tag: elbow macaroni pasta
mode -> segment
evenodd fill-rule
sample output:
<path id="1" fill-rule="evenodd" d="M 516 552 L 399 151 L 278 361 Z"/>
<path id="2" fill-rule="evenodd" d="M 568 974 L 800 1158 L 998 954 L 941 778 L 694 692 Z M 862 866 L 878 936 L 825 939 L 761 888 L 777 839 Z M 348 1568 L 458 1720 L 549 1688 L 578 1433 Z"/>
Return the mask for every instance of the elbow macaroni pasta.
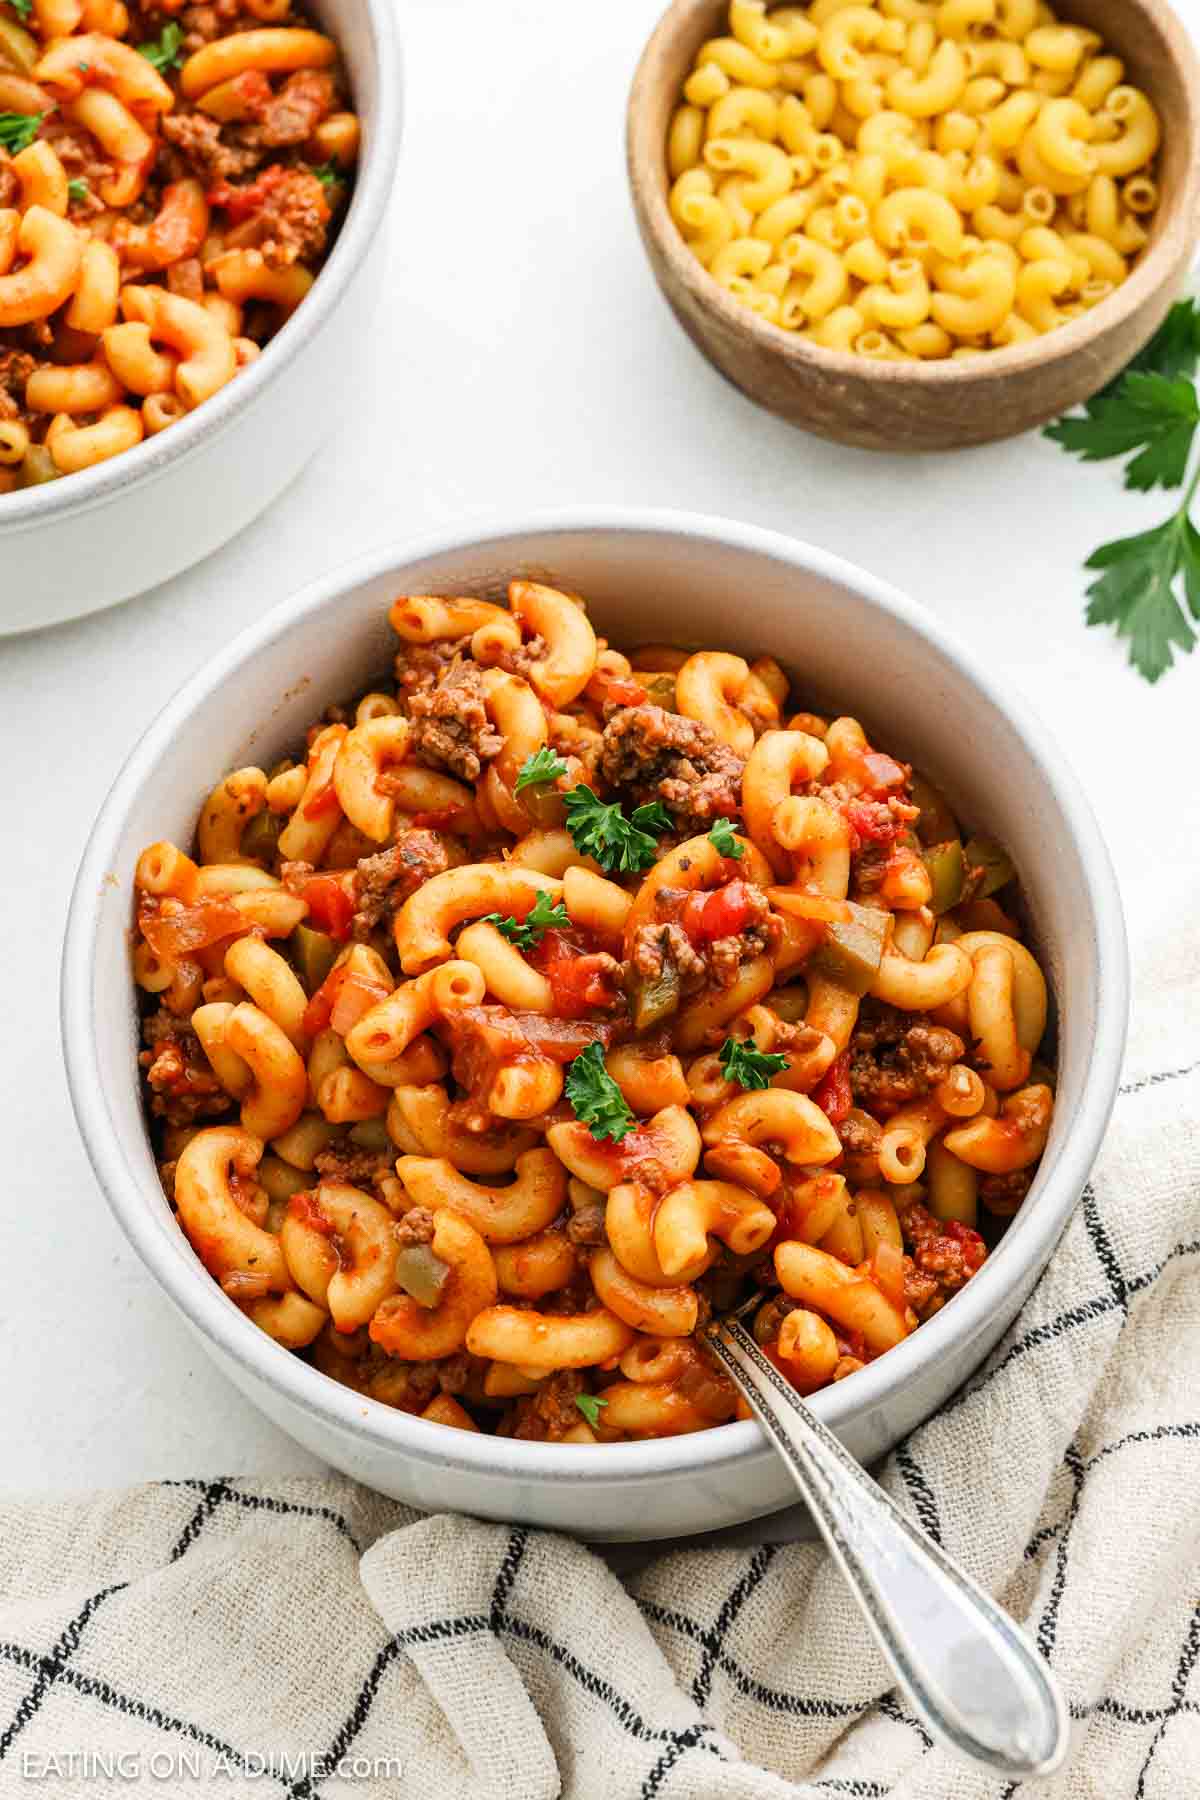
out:
<path id="1" fill-rule="evenodd" d="M 95 466 L 163 430 L 209 399 L 246 367 L 310 289 L 346 201 L 358 150 L 358 122 L 344 107 L 345 85 L 334 41 L 309 27 L 289 0 L 273 1 L 264 25 L 262 0 L 177 23 L 174 4 L 157 11 L 40 0 L 4 21 L 5 98 L 2 109 L 17 152 L 0 157 L 0 494 Z"/>
<path id="2" fill-rule="evenodd" d="M 1148 237 L 1140 220 L 1158 205 L 1155 165 L 1162 129 L 1153 105 L 1093 32 L 1057 23 L 1048 6 L 965 0 L 899 6 L 892 0 L 753 9 L 733 0 L 729 36 L 704 44 L 669 125 L 667 148 L 671 211 L 688 248 L 731 296 L 775 326 L 828 349 L 890 359 L 934 360 L 1022 343 L 1102 301 L 1126 276 Z M 1051 228 L 1060 246 L 1054 257 L 1022 239 L 1030 220 Z"/>
<path id="3" fill-rule="evenodd" d="M 160 1167 L 183 1231 L 232 1304 L 287 1351 L 367 1397 L 452 1428 L 592 1444 L 711 1428 L 738 1416 L 736 1396 L 705 1350 L 707 1321 L 752 1293 L 754 1334 L 803 1393 L 852 1375 L 953 1298 L 1030 1188 L 1054 1118 L 1046 981 L 1017 924 L 1020 894 L 1004 851 L 968 834 L 931 782 L 873 744 L 859 721 L 794 710 L 788 676 L 772 658 L 647 645 L 623 655 L 597 636 L 577 596 L 514 580 L 506 606 L 472 597 L 401 596 L 389 613 L 400 642 L 394 679 L 315 723 L 293 757 L 226 773 L 202 804 L 193 848 L 154 843 L 137 860 L 134 978 L 145 999 L 143 1072 Z M 655 813 L 640 866 L 623 866 L 597 838 L 583 855 L 570 830 L 584 783 L 596 805 Z M 943 213 L 896 192 L 895 225 L 917 270 L 936 269 Z M 882 35 L 851 6 L 829 10 L 820 35 L 827 65 L 872 52 Z M 743 5 L 737 55 L 723 47 L 702 67 L 753 71 L 763 11 Z M 975 0 L 946 0 L 938 15 L 969 43 Z M 93 375 L 59 369 L 61 432 L 79 431 L 65 386 Z M 740 99 L 742 123 L 771 123 L 758 101 Z"/>

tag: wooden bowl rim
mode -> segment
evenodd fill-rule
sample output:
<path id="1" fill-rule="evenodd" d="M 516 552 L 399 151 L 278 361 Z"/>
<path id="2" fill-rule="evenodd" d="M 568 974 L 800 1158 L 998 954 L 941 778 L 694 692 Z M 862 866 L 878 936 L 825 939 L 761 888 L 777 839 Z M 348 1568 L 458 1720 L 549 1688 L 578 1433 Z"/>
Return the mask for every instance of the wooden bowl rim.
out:
<path id="1" fill-rule="evenodd" d="M 1022 344 L 991 348 L 979 357 L 887 360 L 819 346 L 764 321 L 723 290 L 691 252 L 669 211 L 665 191 L 655 174 L 655 161 L 665 150 L 649 138 L 648 109 L 644 103 L 650 61 L 662 45 L 673 42 L 695 18 L 699 0 L 671 0 L 646 44 L 634 74 L 626 109 L 627 172 L 635 209 L 677 278 L 701 307 L 715 313 L 768 354 L 828 376 L 935 389 L 1035 370 L 1084 349 L 1127 319 L 1177 272 L 1180 254 L 1171 230 L 1179 226 L 1189 253 L 1182 258 L 1185 268 L 1200 232 L 1200 62 L 1190 36 L 1166 0 L 1122 0 L 1129 12 L 1157 27 L 1180 73 L 1188 143 L 1183 176 L 1165 210 L 1159 211 L 1160 231 L 1131 274 L 1113 292 L 1084 315 Z"/>

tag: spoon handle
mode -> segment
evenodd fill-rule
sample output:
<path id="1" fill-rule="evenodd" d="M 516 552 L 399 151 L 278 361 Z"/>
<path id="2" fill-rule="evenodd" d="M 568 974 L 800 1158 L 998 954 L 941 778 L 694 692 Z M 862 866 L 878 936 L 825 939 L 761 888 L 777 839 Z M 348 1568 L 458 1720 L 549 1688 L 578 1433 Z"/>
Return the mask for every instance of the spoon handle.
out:
<path id="1" fill-rule="evenodd" d="M 895 1677 L 932 1734 L 951 1749 L 995 1772 L 1017 1777 L 1050 1773 L 1061 1763 L 1067 1748 L 1068 1718 L 1058 1684 L 1028 1638 L 987 1594 L 903 1513 L 826 1428 L 738 1322 L 725 1319 L 708 1328 L 710 1347 L 732 1376 L 790 1470 Z"/>

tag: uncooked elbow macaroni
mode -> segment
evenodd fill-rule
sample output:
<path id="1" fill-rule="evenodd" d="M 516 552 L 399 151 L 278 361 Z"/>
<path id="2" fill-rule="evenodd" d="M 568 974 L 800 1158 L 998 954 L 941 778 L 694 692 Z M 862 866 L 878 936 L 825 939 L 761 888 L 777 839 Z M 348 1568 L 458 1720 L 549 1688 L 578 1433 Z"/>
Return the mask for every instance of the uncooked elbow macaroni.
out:
<path id="1" fill-rule="evenodd" d="M 160 433 L 217 393 L 249 364 L 310 290 L 349 197 L 359 140 L 357 116 L 345 109 L 346 85 L 334 41 L 309 26 L 290 0 L 271 0 L 266 24 L 262 0 L 241 0 L 202 31 L 179 24 L 173 4 L 158 12 L 64 0 L 9 9 L 0 46 L 0 105 L 12 154 L 0 153 L 0 363 L 10 364 L 2 399 L 10 409 L 0 441 L 0 494 L 93 467 Z"/>
<path id="2" fill-rule="evenodd" d="M 392 677 L 319 719 L 289 756 L 222 774 L 201 806 L 193 844 L 152 843 L 137 860 L 133 977 L 144 999 L 142 1070 L 155 1147 L 180 1226 L 229 1301 L 284 1350 L 368 1398 L 448 1427 L 585 1445 L 703 1430 L 746 1415 L 706 1350 L 706 1323 L 751 1295 L 755 1337 L 804 1394 L 850 1376 L 952 1300 L 1028 1193 L 1054 1121 L 1046 978 L 1022 934 L 1017 874 L 1000 846 L 964 828 L 940 789 L 873 741 L 862 721 L 807 711 L 772 657 L 647 644 L 623 653 L 598 636 L 578 595 L 518 579 L 506 597 L 401 595 L 389 611 L 400 642 Z M 818 50 L 823 78 L 888 43 L 868 8 L 826 6 Z M 786 26 L 741 0 L 736 54 L 723 46 L 703 68 L 753 70 Z M 59 433 L 94 431 L 71 390 L 97 378 L 85 362 L 53 371 Z M 132 364 L 159 353 L 134 319 L 107 328 Z M 947 0 L 937 16 L 969 47 L 977 0 Z M 766 126 L 774 116 L 762 85 L 723 117 Z M 911 206 L 941 259 L 942 208 Z M 966 280 L 943 297 L 975 305 L 984 290 Z M 1038 260 L 1052 248 L 1043 225 L 1025 225 Z M 1074 248 L 1089 268 L 1103 265 L 1084 232 Z"/>
<path id="3" fill-rule="evenodd" d="M 1058 22 L 1047 5 L 1009 7 L 999 25 L 994 0 L 944 0 L 939 6 L 891 1 L 768 7 L 760 0 L 732 0 L 728 34 L 702 45 L 669 126 L 666 151 L 670 212 L 689 249 L 725 291 L 768 323 L 828 349 L 892 359 L 940 360 L 961 352 L 1004 348 L 1048 331 L 1101 300 L 1126 277 L 1147 236 L 1141 220 L 1158 206 L 1155 164 L 1162 131 L 1154 105 L 1094 32 Z M 1050 228 L 1057 243 L 1052 256 L 1024 239 L 1031 220 Z M 1083 234 L 1095 240 L 1090 254 L 1075 241 Z"/>

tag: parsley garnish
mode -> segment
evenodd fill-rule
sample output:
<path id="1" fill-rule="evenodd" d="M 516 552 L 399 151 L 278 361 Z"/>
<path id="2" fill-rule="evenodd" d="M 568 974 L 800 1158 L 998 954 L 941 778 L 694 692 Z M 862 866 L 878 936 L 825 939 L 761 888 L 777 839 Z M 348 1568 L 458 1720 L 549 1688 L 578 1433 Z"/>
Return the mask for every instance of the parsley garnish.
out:
<path id="1" fill-rule="evenodd" d="M 743 1042 L 726 1037 L 719 1053 L 720 1066 L 726 1079 L 747 1090 L 767 1089 L 773 1076 L 788 1067 L 786 1055 L 760 1052 L 752 1042 Z"/>
<path id="2" fill-rule="evenodd" d="M 564 902 L 551 902 L 550 897 L 545 891 L 539 889 L 534 905 L 524 919 L 518 922 L 512 915 L 505 917 L 497 913 L 485 915 L 482 921 L 494 925 L 499 932 L 520 950 L 528 950 L 537 947 L 546 931 L 553 928 L 568 929 L 572 923 Z"/>
<path id="3" fill-rule="evenodd" d="M 68 183 L 68 195 L 70 203 L 77 204 L 88 199 L 90 191 L 86 180 L 79 178 L 72 178 Z"/>
<path id="4" fill-rule="evenodd" d="M 1086 462 L 1131 455 L 1124 472 L 1124 486 L 1139 491 L 1183 486 L 1200 416 L 1200 404 L 1192 381 L 1200 355 L 1200 308 L 1190 300 L 1175 305 L 1156 334 L 1127 368 L 1087 403 L 1084 413 L 1070 416 L 1047 428 L 1046 435 Z M 1086 623 L 1111 625 L 1129 643 L 1129 661 L 1146 680 L 1154 684 L 1173 664 L 1174 649 L 1188 654 L 1196 639 L 1175 583 L 1182 577 L 1182 594 L 1194 620 L 1200 621 L 1200 536 L 1188 516 L 1200 477 L 1200 463 L 1193 471 L 1177 511 L 1156 528 L 1099 546 L 1084 566 L 1100 572 L 1087 589 Z"/>
<path id="5" fill-rule="evenodd" d="M 178 66 L 182 58 L 183 30 L 177 22 L 172 21 L 165 25 L 159 38 L 137 45 L 137 50 L 160 74 Z"/>
<path id="6" fill-rule="evenodd" d="M 582 1393 L 575 1396 L 575 1403 L 591 1427 L 596 1428 L 600 1422 L 600 1411 L 607 1406 L 608 1401 L 601 1397 Z"/>
<path id="7" fill-rule="evenodd" d="M 32 8 L 32 0 L 9 0 L 12 7 L 20 19 L 27 19 L 30 15 Z"/>
<path id="8" fill-rule="evenodd" d="M 718 818 L 708 834 L 709 840 L 722 856 L 739 860 L 744 856 L 744 846 L 737 840 L 732 822 L 726 818 Z"/>
<path id="9" fill-rule="evenodd" d="M 582 855 L 590 855 L 608 872 L 637 872 L 649 867 L 655 860 L 658 834 L 673 827 L 672 818 L 660 801 L 637 807 L 627 820 L 619 803 L 604 804 L 588 785 L 582 783 L 564 794 L 568 830 L 576 847 Z"/>
<path id="10" fill-rule="evenodd" d="M 519 794 L 528 786 L 555 781 L 567 772 L 568 765 L 549 746 L 543 746 L 526 759 L 519 772 L 514 787 L 514 793 Z"/>
<path id="11" fill-rule="evenodd" d="M 1085 461 L 1101 461 L 1139 451 L 1125 468 L 1125 487 L 1145 492 L 1158 484 L 1166 488 L 1178 487 L 1183 480 L 1195 427 L 1200 415 L 1195 389 L 1186 377 L 1170 378 L 1152 371 L 1127 371 L 1114 387 L 1104 389 L 1087 403 L 1085 414 L 1067 417 L 1046 428 L 1046 435 Z"/>
<path id="12" fill-rule="evenodd" d="M 594 1140 L 607 1138 L 618 1143 L 636 1127 L 636 1121 L 618 1086 L 606 1069 L 603 1044 L 596 1041 L 574 1058 L 568 1066 L 565 1081 L 565 1094 L 578 1119 L 588 1127 Z"/>
<path id="13" fill-rule="evenodd" d="M 327 192 L 334 187 L 342 185 L 346 178 L 332 159 L 323 164 L 313 166 L 312 171 Z"/>
<path id="14" fill-rule="evenodd" d="M 0 146 L 14 156 L 29 147 L 34 140 L 43 119 L 47 116 L 46 112 L 30 114 L 5 111 L 0 113 Z"/>

